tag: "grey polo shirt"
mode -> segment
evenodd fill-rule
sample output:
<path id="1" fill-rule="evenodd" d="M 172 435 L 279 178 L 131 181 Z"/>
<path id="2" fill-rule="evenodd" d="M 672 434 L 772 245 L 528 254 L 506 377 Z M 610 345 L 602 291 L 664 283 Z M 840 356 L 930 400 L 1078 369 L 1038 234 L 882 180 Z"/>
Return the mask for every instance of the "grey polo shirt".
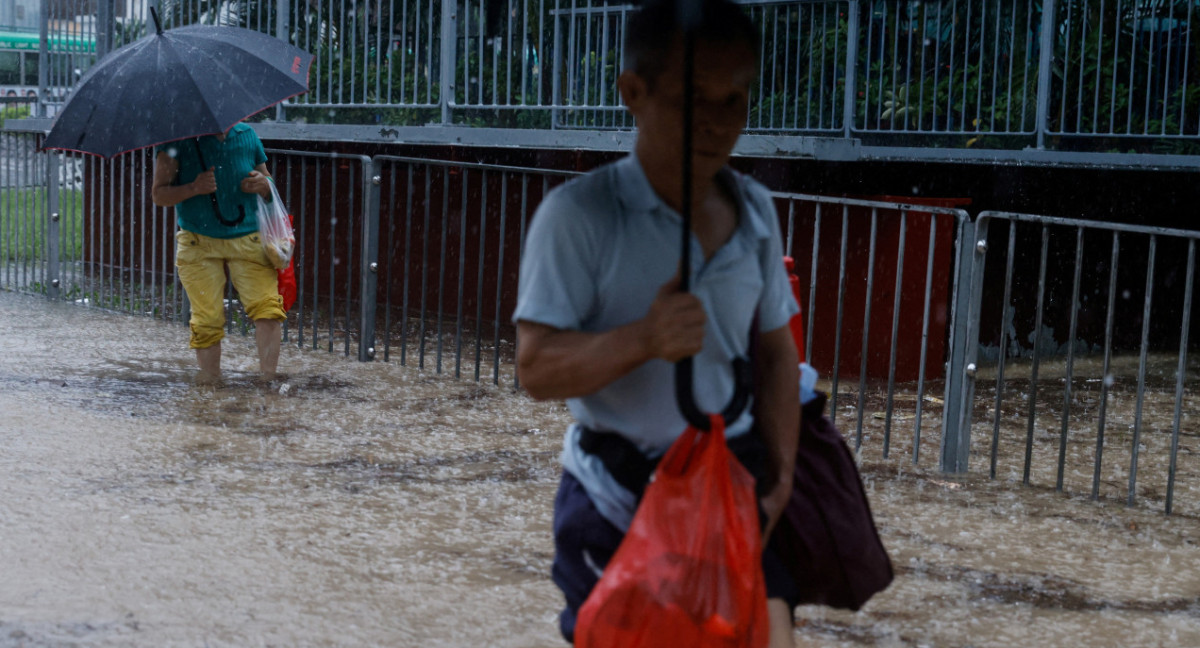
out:
<path id="1" fill-rule="evenodd" d="M 533 219 L 521 265 L 518 303 L 513 318 L 567 330 L 603 332 L 645 317 L 661 286 L 675 274 L 680 260 L 681 218 L 655 194 L 634 154 L 556 188 L 543 200 Z M 700 411 L 718 412 L 730 401 L 734 387 L 731 360 L 747 355 L 751 324 L 757 311 L 761 332 L 784 327 L 797 309 L 784 270 L 778 219 L 767 190 L 755 180 L 726 168 L 719 177 L 738 199 L 739 223 L 730 239 L 707 261 L 697 239 L 691 238 L 691 290 L 705 306 L 707 320 L 703 349 L 694 359 L 694 396 Z M 637 502 L 609 476 L 597 459 L 578 449 L 578 425 L 624 435 L 650 457 L 660 456 L 687 426 L 675 402 L 673 364 L 658 359 L 649 361 L 595 393 L 566 401 L 576 421 L 564 441 L 563 466 L 581 482 L 603 515 L 625 529 Z M 749 409 L 727 429 L 727 438 L 747 433 L 753 423 Z"/>

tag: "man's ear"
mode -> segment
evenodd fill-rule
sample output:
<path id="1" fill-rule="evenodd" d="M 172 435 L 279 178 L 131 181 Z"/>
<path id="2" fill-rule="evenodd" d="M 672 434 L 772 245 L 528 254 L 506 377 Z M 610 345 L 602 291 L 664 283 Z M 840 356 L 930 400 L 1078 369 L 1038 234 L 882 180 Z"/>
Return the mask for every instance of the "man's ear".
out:
<path id="1" fill-rule="evenodd" d="M 648 92 L 648 88 L 644 79 L 633 70 L 624 70 L 617 79 L 617 85 L 622 99 L 629 112 L 636 117 L 640 113 Z"/>

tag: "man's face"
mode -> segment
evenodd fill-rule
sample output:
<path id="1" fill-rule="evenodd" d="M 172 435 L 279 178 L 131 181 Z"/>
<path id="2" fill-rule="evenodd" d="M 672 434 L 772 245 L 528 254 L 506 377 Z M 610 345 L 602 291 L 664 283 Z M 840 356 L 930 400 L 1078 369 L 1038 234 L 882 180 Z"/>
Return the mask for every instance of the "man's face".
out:
<path id="1" fill-rule="evenodd" d="M 727 162 L 747 119 L 749 87 L 756 74 L 755 58 L 748 45 L 741 43 L 716 44 L 700 40 L 696 42 L 694 80 L 693 168 L 695 177 L 711 179 Z M 652 159 L 642 161 L 649 166 L 681 169 L 682 156 L 684 91 L 682 38 L 677 38 L 669 53 L 669 59 L 660 76 L 651 84 L 630 70 L 622 74 L 621 89 L 627 106 L 637 120 L 641 152 Z"/>

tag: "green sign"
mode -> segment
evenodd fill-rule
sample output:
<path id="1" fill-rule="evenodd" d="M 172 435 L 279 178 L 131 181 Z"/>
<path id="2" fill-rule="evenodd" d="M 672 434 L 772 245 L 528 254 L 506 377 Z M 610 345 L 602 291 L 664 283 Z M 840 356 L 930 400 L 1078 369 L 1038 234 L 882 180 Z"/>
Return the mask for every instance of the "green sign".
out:
<path id="1" fill-rule="evenodd" d="M 94 37 L 85 36 L 54 34 L 48 38 L 49 52 L 54 53 L 95 53 Z M 30 32 L 22 32 L 0 31 L 0 51 L 23 51 L 38 52 L 41 48 L 41 39 L 39 34 Z"/>

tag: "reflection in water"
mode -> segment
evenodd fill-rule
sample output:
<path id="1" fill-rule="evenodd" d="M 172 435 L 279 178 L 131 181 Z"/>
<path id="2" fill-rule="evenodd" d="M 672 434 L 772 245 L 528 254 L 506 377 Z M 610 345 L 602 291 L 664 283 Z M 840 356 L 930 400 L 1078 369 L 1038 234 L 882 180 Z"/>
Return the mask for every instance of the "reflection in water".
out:
<path id="1" fill-rule="evenodd" d="M 281 365 L 287 376 L 268 385 L 257 382 L 252 340 L 234 337 L 226 344 L 226 381 L 216 388 L 193 385 L 194 361 L 181 328 L 0 292 L 0 585 L 0 646 L 333 645 L 559 647 L 554 619 L 561 598 L 549 580 L 551 507 L 559 469 L 558 448 L 567 416 L 561 404 L 536 404 L 509 389 L 445 379 L 391 364 L 362 364 L 334 355 L 285 349 Z M 802 608 L 797 634 L 811 646 L 1200 645 L 1200 537 L 1192 498 L 1184 514 L 1168 518 L 1149 510 L 1094 503 L 1007 481 L 953 480 L 899 461 L 868 462 L 863 469 L 882 531 L 897 566 L 898 581 L 858 614 Z"/>

